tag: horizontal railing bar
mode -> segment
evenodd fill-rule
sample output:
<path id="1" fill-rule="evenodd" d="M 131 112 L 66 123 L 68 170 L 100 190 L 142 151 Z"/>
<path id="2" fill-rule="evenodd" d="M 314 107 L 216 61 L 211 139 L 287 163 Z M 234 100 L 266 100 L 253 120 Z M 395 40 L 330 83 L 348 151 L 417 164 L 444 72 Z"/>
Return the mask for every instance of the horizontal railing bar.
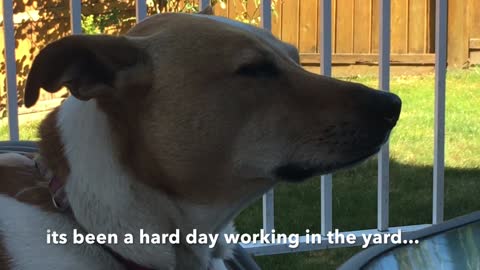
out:
<path id="1" fill-rule="evenodd" d="M 255 256 L 273 255 L 278 254 L 293 253 L 307 251 L 311 251 L 345 247 L 360 246 L 364 244 L 362 235 L 379 234 L 388 234 L 397 233 L 399 229 L 402 233 L 417 231 L 431 226 L 431 224 L 424 224 L 420 225 L 415 225 L 395 227 L 391 227 L 386 231 L 380 232 L 376 229 L 359 230 L 355 231 L 338 233 L 343 235 L 354 234 L 357 241 L 353 244 L 344 243 L 342 244 L 329 244 L 327 238 L 322 236 L 321 243 L 319 244 L 307 244 L 305 235 L 299 237 L 299 245 L 295 248 L 289 248 L 290 243 L 270 244 L 264 244 L 260 243 L 254 244 L 242 244 L 242 247 L 246 249 L 247 252 Z"/>
<path id="2" fill-rule="evenodd" d="M 336 53 L 332 55 L 332 64 L 337 65 L 350 64 L 354 65 L 354 64 L 377 65 L 379 64 L 379 54 L 341 53 Z M 435 54 L 390 54 L 390 65 L 426 65 L 430 66 L 435 64 Z M 320 62 L 320 53 L 300 53 L 300 62 L 304 65 L 318 65 Z"/>

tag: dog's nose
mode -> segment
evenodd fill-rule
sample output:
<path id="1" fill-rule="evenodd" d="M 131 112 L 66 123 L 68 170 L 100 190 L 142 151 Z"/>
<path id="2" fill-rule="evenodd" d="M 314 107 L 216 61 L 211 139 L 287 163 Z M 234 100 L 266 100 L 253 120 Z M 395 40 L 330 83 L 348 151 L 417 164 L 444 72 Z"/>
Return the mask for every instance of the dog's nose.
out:
<path id="1" fill-rule="evenodd" d="M 377 99 L 378 104 L 373 104 L 376 109 L 376 113 L 384 122 L 387 126 L 391 127 L 395 126 L 399 117 L 401 109 L 401 104 L 402 104 L 401 100 L 397 95 L 383 91 L 377 91 L 379 99 Z"/>

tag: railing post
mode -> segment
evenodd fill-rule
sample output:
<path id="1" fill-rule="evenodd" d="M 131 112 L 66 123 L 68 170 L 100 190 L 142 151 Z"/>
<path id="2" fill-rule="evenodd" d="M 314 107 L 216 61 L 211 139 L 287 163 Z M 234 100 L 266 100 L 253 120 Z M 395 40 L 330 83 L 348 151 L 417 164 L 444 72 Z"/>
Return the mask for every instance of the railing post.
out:
<path id="1" fill-rule="evenodd" d="M 18 102 L 17 93 L 16 70 L 15 45 L 14 25 L 13 18 L 13 0 L 4 0 L 3 5 L 4 38 L 5 49 L 6 71 L 7 102 L 8 123 L 10 140 L 15 141 L 19 141 L 18 114 Z"/>
<path id="2" fill-rule="evenodd" d="M 274 193 L 273 188 L 263 195 L 262 200 L 262 212 L 263 224 L 263 228 L 266 233 L 270 233 L 275 228 L 274 223 Z"/>
<path id="3" fill-rule="evenodd" d="M 331 76 L 331 61 L 332 57 L 331 36 L 331 0 L 321 0 L 319 5 L 320 13 L 319 27 L 321 40 L 320 41 L 320 73 L 325 76 Z M 332 174 L 321 176 L 321 234 L 324 235 L 331 231 L 332 231 Z"/>
<path id="4" fill-rule="evenodd" d="M 435 105 L 434 144 L 434 158 L 433 181 L 433 200 L 432 223 L 437 224 L 442 222 L 444 218 L 444 161 L 445 133 L 445 102 L 446 80 L 446 68 L 447 64 L 446 60 L 447 32 L 447 0 L 436 0 L 436 16 L 435 55 Z"/>
<path id="5" fill-rule="evenodd" d="M 200 0 L 199 3 L 199 9 L 200 11 L 204 9 L 205 8 L 210 5 L 210 0 Z"/>
<path id="6" fill-rule="evenodd" d="M 261 24 L 262 28 L 267 29 L 270 31 L 271 31 L 272 27 L 272 22 L 271 24 L 272 18 L 271 13 L 272 15 L 271 8 L 271 0 L 263 0 L 261 4 L 262 5 L 261 14 Z"/>
<path id="7" fill-rule="evenodd" d="M 390 0 L 380 0 L 379 5 L 379 13 L 380 20 L 379 33 L 379 88 L 384 91 L 390 91 L 390 25 L 391 9 Z M 384 231 L 388 230 L 389 224 L 389 141 L 383 145 L 378 156 L 378 176 L 377 199 L 377 229 L 380 231 Z"/>
<path id="8" fill-rule="evenodd" d="M 81 0 L 71 0 L 69 1 L 70 7 L 70 16 L 71 30 L 72 34 L 80 34 L 82 33 L 81 20 Z"/>
<path id="9" fill-rule="evenodd" d="M 147 11 L 146 0 L 136 0 L 136 21 L 137 23 L 144 19 L 147 15 Z"/>
<path id="10" fill-rule="evenodd" d="M 262 200 L 263 206 L 263 228 L 265 232 L 269 233 L 275 228 L 274 223 L 274 190 L 272 189 L 267 192 L 267 193 L 263 195 Z M 271 32 L 271 0 L 261 0 L 261 27 Z"/>
<path id="11" fill-rule="evenodd" d="M 332 229 L 333 225 L 332 224 L 332 175 L 328 174 L 321 177 L 321 235 L 325 235 L 329 232 L 333 231 Z"/>

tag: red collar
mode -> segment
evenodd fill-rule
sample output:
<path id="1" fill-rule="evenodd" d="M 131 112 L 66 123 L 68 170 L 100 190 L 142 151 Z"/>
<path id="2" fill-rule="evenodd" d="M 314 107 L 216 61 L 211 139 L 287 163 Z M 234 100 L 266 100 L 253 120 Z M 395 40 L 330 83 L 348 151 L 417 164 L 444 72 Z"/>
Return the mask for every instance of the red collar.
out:
<path id="1" fill-rule="evenodd" d="M 48 187 L 52 198 L 52 202 L 55 208 L 63 212 L 70 210 L 70 206 L 68 200 L 65 190 L 66 179 L 62 179 L 55 176 L 52 171 L 48 169 L 43 160 L 40 156 L 34 158 L 36 168 L 38 169 L 40 174 L 48 183 Z M 128 270 L 154 270 L 154 269 L 141 266 L 123 257 L 111 249 L 105 246 L 101 246 L 109 253 Z"/>
<path id="2" fill-rule="evenodd" d="M 51 197 L 52 197 L 52 202 L 55 208 L 61 211 L 65 211 L 69 208 L 69 204 L 67 198 L 64 187 L 65 185 L 66 179 L 62 179 L 55 176 L 51 170 L 47 167 L 44 161 L 38 154 L 34 159 L 36 167 L 40 174 L 47 182 Z"/>
<path id="3" fill-rule="evenodd" d="M 155 270 L 151 268 L 144 267 L 135 263 L 131 261 L 126 259 L 117 253 L 110 249 L 104 246 L 104 249 L 108 251 L 118 262 L 124 266 L 126 270 Z"/>

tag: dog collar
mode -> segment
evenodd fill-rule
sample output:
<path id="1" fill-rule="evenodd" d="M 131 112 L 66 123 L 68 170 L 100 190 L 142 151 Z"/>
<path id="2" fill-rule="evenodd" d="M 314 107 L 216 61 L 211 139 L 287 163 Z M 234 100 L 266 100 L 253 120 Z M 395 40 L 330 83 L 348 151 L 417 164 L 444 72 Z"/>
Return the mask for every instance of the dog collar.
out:
<path id="1" fill-rule="evenodd" d="M 131 261 L 126 259 L 120 255 L 109 248 L 107 247 L 104 248 L 118 261 L 118 262 L 124 266 L 126 270 L 155 270 L 151 268 L 144 267 L 135 263 Z"/>
<path id="2" fill-rule="evenodd" d="M 46 166 L 46 164 L 39 154 L 33 158 L 35 165 L 41 177 L 46 180 L 50 194 L 52 199 L 52 203 L 55 208 L 63 212 L 69 210 L 70 206 L 68 200 L 65 189 L 66 180 L 55 176 L 53 172 Z M 114 258 L 128 270 L 155 270 L 151 268 L 144 267 L 129 260 L 123 257 L 111 249 L 105 246 L 103 246 Z"/>
<path id="3" fill-rule="evenodd" d="M 65 211 L 65 210 L 69 209 L 69 203 L 66 195 L 65 188 L 65 180 L 55 176 L 53 172 L 48 168 L 43 160 L 39 154 L 34 159 L 36 167 L 42 177 L 47 181 L 48 187 L 52 200 L 52 202 L 55 208 L 61 211 Z"/>

